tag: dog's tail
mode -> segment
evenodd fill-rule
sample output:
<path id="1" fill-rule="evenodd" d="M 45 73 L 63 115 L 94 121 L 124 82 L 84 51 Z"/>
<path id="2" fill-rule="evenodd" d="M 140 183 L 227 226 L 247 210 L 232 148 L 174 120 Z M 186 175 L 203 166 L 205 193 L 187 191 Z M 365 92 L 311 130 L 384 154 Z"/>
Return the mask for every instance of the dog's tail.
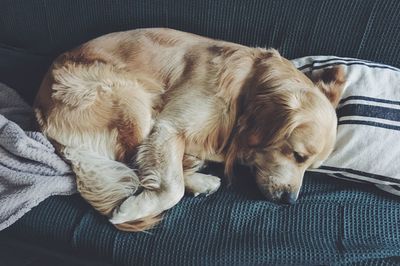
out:
<path id="1" fill-rule="evenodd" d="M 83 148 L 72 148 L 66 147 L 63 152 L 64 156 L 70 163 L 77 177 L 77 186 L 80 193 L 94 208 L 104 215 L 110 216 L 115 208 L 119 206 L 126 198 L 134 194 L 140 185 L 139 178 L 133 170 L 124 164 L 96 153 L 95 151 Z"/>
<path id="2" fill-rule="evenodd" d="M 83 198 L 91 204 L 97 211 L 111 219 L 114 210 L 118 208 L 125 199 L 136 193 L 141 185 L 139 178 L 133 170 L 123 163 L 116 161 L 89 150 L 82 148 L 77 149 L 65 148 L 64 155 L 71 164 L 74 171 L 77 177 L 77 183 L 78 189 Z M 129 221 L 119 224 L 114 224 L 118 229 L 126 231 L 143 231 L 152 228 L 161 220 L 161 215 L 151 217 L 146 217 L 136 221 Z"/>
<path id="3" fill-rule="evenodd" d="M 116 161 L 100 155 L 93 151 L 82 149 L 76 149 L 66 148 L 64 151 L 65 158 L 70 161 L 73 169 L 77 176 L 77 184 L 80 194 L 98 211 L 102 214 L 110 217 L 115 209 L 119 207 L 126 198 L 133 195 L 137 191 L 140 186 L 140 182 L 138 177 L 134 171 L 123 163 Z M 161 220 L 161 216 L 155 216 L 141 219 L 137 221 L 129 221 L 119 224 L 114 224 L 118 229 L 126 231 L 143 231 L 152 228 Z"/>

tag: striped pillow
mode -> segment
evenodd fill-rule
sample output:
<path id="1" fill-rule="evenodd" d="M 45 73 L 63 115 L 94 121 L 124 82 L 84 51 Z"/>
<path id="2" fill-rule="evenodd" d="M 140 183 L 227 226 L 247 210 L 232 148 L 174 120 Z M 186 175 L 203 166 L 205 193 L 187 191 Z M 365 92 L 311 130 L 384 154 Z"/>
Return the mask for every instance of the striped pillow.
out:
<path id="1" fill-rule="evenodd" d="M 357 59 L 326 56 L 313 56 L 292 60 L 295 65 L 305 73 L 338 65 L 343 65 L 347 80 L 343 94 L 337 110 L 338 120 L 338 132 L 335 150 L 319 169 L 313 169 L 312 171 L 322 172 L 335 177 L 355 180 L 374 184 L 381 189 L 400 196 L 400 69 L 385 65 Z"/>

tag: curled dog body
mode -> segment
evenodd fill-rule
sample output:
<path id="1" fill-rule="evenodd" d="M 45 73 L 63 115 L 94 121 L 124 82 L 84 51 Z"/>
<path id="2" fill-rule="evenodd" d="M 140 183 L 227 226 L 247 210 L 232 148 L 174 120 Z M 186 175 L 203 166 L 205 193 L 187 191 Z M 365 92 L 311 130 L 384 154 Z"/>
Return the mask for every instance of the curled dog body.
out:
<path id="1" fill-rule="evenodd" d="M 95 39 L 59 56 L 51 66 L 43 81 L 34 106 L 39 125 L 61 155 L 70 162 L 77 177 L 78 188 L 81 194 L 96 210 L 109 217 L 111 222 L 121 229 L 134 231 L 146 229 L 158 221 L 158 215 L 178 203 L 186 190 L 194 194 L 215 192 L 221 184 L 219 178 L 196 172 L 206 160 L 225 163 L 225 174 L 232 176 L 234 163 L 242 163 L 254 168 L 258 187 L 268 199 L 288 203 L 296 202 L 305 170 L 310 167 L 317 167 L 332 151 L 336 135 L 336 115 L 334 109 L 344 85 L 343 73 L 338 69 L 329 72 L 329 81 L 326 74 L 311 80 L 273 49 L 252 48 L 169 29 L 155 28 L 113 33 Z"/>

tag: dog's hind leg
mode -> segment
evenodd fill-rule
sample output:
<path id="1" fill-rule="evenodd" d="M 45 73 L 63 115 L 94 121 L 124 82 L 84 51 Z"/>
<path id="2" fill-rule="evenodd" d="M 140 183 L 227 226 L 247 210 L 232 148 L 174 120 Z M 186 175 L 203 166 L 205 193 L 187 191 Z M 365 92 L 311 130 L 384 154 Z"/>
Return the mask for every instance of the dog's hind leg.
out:
<path id="1" fill-rule="evenodd" d="M 184 140 L 178 133 L 172 125 L 165 121 L 157 123 L 153 128 L 151 134 L 139 147 L 136 161 L 141 182 L 146 184 L 151 180 L 158 180 L 161 182 L 150 182 L 156 185 L 148 186 L 144 185 L 144 190 L 139 194 L 128 197 L 114 212 L 110 221 L 115 224 L 119 224 L 138 221 L 161 214 L 164 211 L 174 206 L 184 196 L 184 183 L 182 166 L 182 162 L 185 146 Z"/>
<path id="2" fill-rule="evenodd" d="M 140 180 L 134 170 L 125 165 L 135 151 L 136 146 L 149 134 L 152 124 L 152 104 L 153 92 L 148 91 L 144 83 L 128 76 L 121 71 L 115 71 L 114 67 L 103 63 L 96 63 L 89 65 L 83 65 L 72 62 L 53 69 L 51 73 L 54 80 L 54 84 L 48 84 L 49 103 L 46 108 L 40 103 L 36 104 L 35 109 L 40 126 L 44 133 L 55 143 L 60 154 L 70 161 L 77 178 L 78 189 L 82 196 L 97 210 L 101 213 L 108 216 L 127 198 L 135 193 L 139 186 Z"/>

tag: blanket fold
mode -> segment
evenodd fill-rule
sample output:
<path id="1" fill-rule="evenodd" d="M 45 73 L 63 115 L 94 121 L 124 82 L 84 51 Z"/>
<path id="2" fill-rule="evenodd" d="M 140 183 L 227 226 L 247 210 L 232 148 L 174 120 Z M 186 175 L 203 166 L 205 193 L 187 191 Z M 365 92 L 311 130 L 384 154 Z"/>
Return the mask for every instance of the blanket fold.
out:
<path id="1" fill-rule="evenodd" d="M 42 133 L 33 131 L 35 122 L 31 107 L 23 101 L 21 97 L 14 91 L 5 85 L 0 83 L 0 229 L 1 231 L 15 222 L 32 208 L 51 195 L 69 195 L 76 192 L 76 185 L 73 173 L 69 165 L 65 162 L 55 153 L 55 149 Z"/>

